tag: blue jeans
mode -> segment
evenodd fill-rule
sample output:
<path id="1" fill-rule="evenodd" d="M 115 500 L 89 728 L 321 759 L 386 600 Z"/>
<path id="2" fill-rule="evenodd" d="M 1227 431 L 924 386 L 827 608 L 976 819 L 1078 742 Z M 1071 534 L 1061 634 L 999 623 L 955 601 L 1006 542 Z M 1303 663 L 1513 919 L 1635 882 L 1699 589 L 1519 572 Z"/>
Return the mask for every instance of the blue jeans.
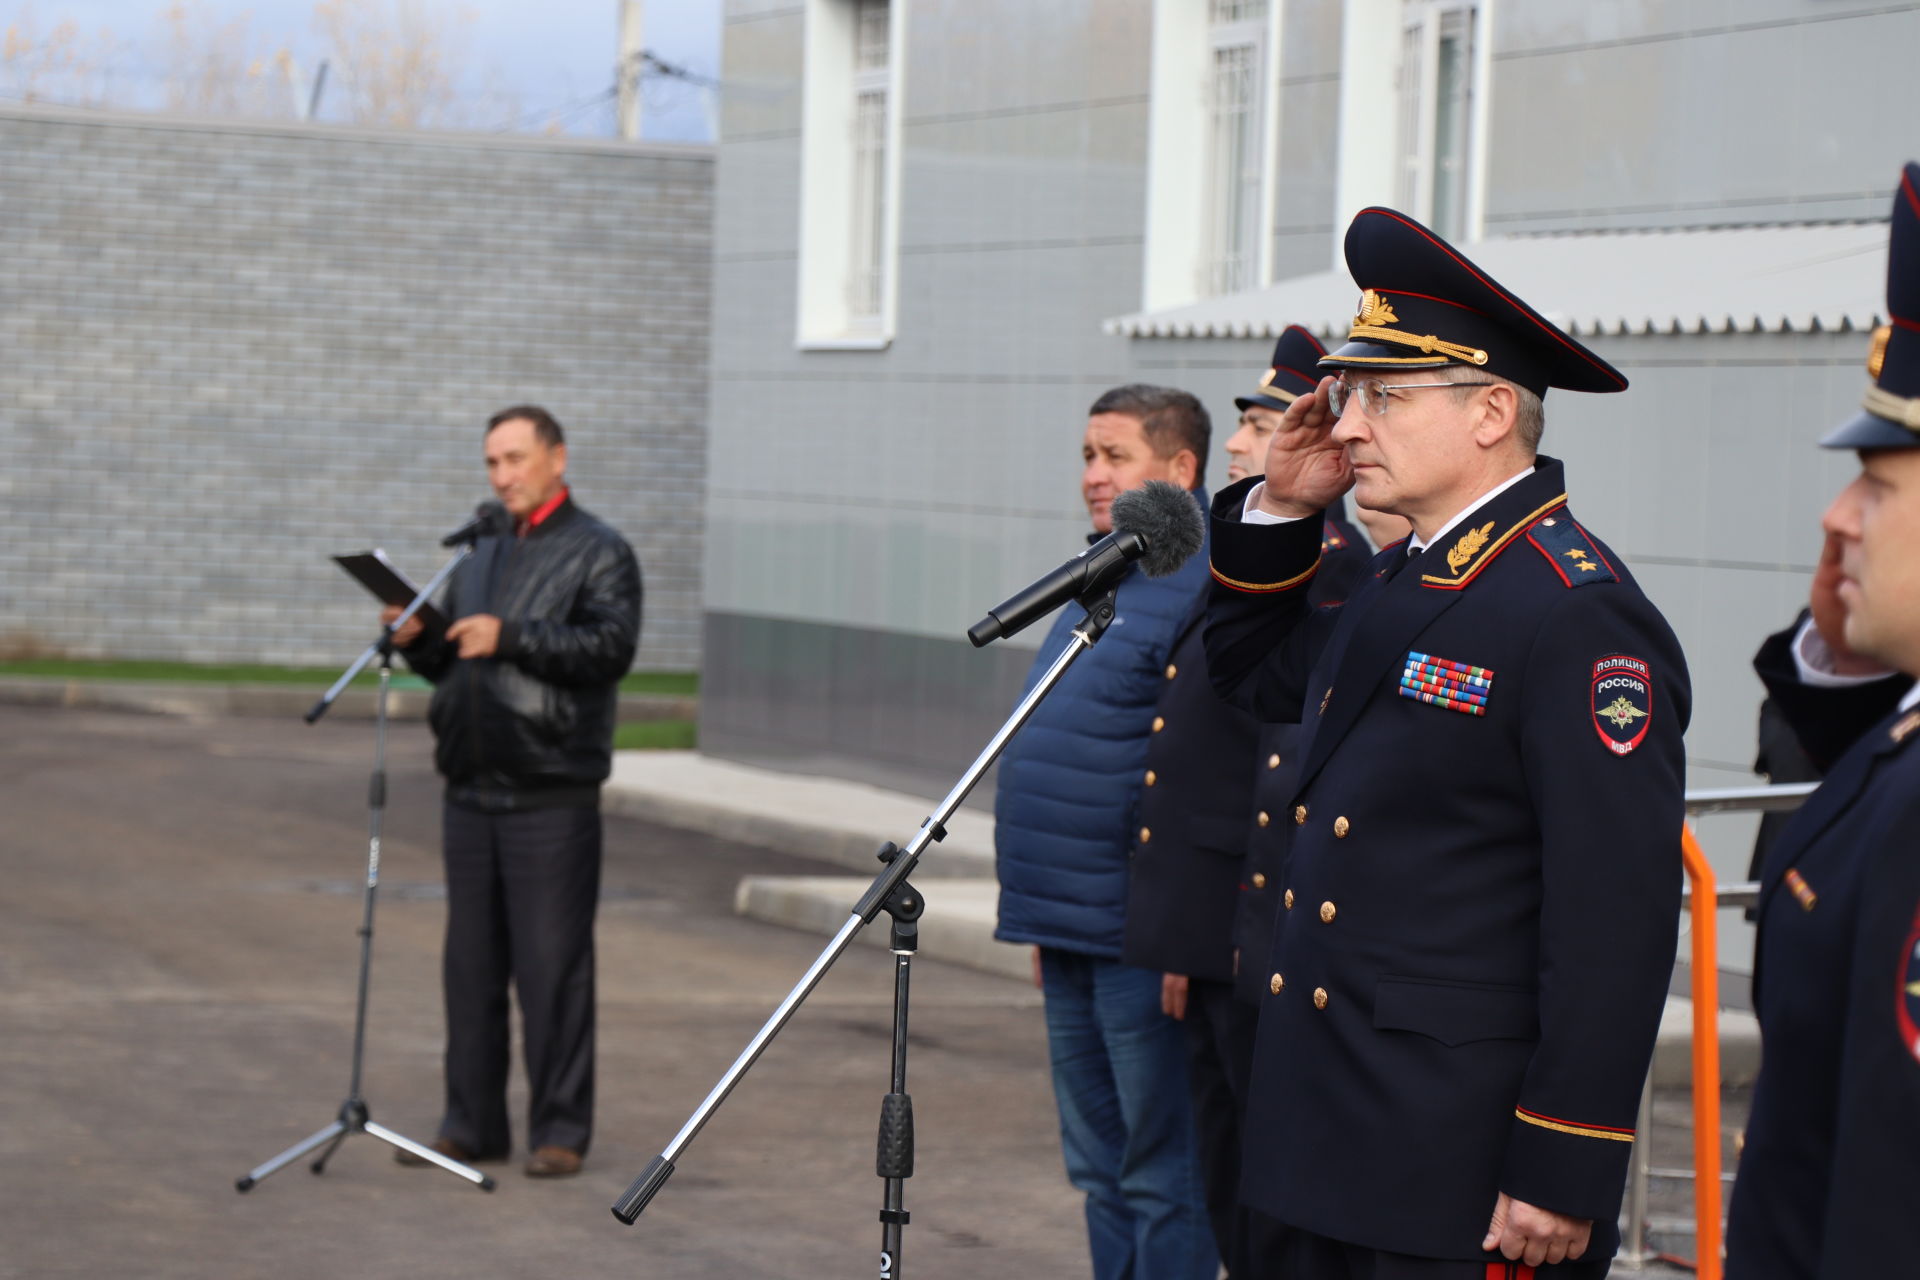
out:
<path id="1" fill-rule="evenodd" d="M 1161 973 L 1077 953 L 1041 948 L 1042 974 L 1054 1090 L 1061 1121 L 1063 1152 L 1070 1182 L 1086 1194 L 1086 1216 L 1094 1280 L 1214 1280 L 1220 1267 L 1202 1190 L 1187 1080 L 1186 1046 L 1181 1026 L 1160 1011 Z"/>

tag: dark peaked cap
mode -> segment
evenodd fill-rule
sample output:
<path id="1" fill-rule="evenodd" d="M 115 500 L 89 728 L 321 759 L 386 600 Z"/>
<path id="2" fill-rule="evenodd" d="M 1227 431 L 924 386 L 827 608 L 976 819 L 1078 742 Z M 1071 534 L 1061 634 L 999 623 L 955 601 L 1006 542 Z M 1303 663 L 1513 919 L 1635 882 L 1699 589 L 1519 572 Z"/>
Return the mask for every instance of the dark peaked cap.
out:
<path id="1" fill-rule="evenodd" d="M 1321 376 L 1315 365 L 1327 350 L 1309 331 L 1298 325 L 1289 325 L 1276 343 L 1270 367 L 1255 391 L 1234 401 L 1236 407 L 1243 412 L 1250 407 L 1264 407 L 1283 412 L 1299 395 L 1313 392 Z"/>
<path id="2" fill-rule="evenodd" d="M 1373 206 L 1357 213 L 1344 241 L 1348 270 L 1364 292 L 1347 342 L 1318 362 L 1321 369 L 1353 369 L 1391 372 L 1463 364 L 1482 368 L 1542 396 L 1549 386 L 1589 392 L 1625 391 L 1628 380 L 1607 362 L 1555 326 L 1432 231 L 1403 213 Z"/>
<path id="3" fill-rule="evenodd" d="M 1872 381 L 1865 395 L 1864 412 L 1831 433 L 1820 443 L 1829 448 L 1920 448 L 1920 165 L 1908 162 L 1894 196 L 1889 240 L 1887 298 L 1889 322 L 1875 330 L 1866 365 Z"/>

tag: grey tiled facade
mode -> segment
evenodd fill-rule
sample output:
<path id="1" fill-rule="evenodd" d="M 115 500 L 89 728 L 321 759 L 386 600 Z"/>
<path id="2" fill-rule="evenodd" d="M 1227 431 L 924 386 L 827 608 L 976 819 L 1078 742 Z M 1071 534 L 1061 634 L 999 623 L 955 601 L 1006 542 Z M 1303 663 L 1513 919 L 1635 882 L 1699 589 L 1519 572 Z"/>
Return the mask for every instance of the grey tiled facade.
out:
<path id="1" fill-rule="evenodd" d="M 877 779 L 913 766 L 929 788 L 954 776 L 1008 709 L 1034 638 L 974 653 L 962 633 L 989 606 L 1081 546 L 1078 445 L 1087 406 L 1103 388 L 1133 380 L 1173 383 L 1199 394 L 1216 415 L 1211 482 L 1222 482 L 1233 397 L 1250 386 L 1271 350 L 1267 340 L 1134 339 L 1102 333 L 1102 320 L 1141 311 L 1154 7 L 1149 0 L 896 0 L 906 39 L 897 331 L 885 351 L 799 350 L 794 326 L 804 6 L 733 0 L 725 26 L 726 77 L 755 87 L 727 103 L 719 149 L 712 438 L 708 507 L 705 749 Z M 1901 160 L 1920 153 L 1920 84 L 1901 63 L 1920 42 L 1920 5 L 1841 0 L 1501 0 L 1492 6 L 1485 224 L 1487 235 L 1883 218 Z M 1545 451 L 1567 460 L 1575 510 L 1623 555 L 1678 631 L 1692 662 L 1696 705 L 1688 745 L 1693 786 L 1749 783 L 1759 689 L 1747 665 L 1762 636 L 1793 618 L 1818 551 L 1817 518 L 1854 463 L 1811 446 L 1828 425 L 1855 411 L 1864 383 L 1865 334 L 1803 331 L 1591 338 L 1634 382 L 1624 396 L 1551 395 Z M 1275 279 L 1324 271 L 1334 262 L 1343 4 L 1286 0 L 1280 10 L 1278 181 L 1272 227 Z M 1702 830 L 1724 877 L 1741 878 L 1750 826 L 1719 818 Z M 1505 281 L 1551 312 L 1554 279 Z M 1739 928 L 1726 927 L 1723 956 L 1746 955 Z"/>
<path id="2" fill-rule="evenodd" d="M 148 117 L 0 109 L 0 484 L 12 537 L 0 567 L 0 652 L 319 664 L 349 659 L 371 634 L 372 604 L 327 558 L 378 544 L 420 580 L 441 560 L 437 539 L 487 496 L 480 440 L 485 417 L 512 402 L 543 403 L 567 426 L 576 498 L 627 535 L 645 567 L 646 611 L 638 668 L 687 669 L 699 663 L 713 162 L 710 148 L 362 131 L 320 126 L 242 126 Z"/>

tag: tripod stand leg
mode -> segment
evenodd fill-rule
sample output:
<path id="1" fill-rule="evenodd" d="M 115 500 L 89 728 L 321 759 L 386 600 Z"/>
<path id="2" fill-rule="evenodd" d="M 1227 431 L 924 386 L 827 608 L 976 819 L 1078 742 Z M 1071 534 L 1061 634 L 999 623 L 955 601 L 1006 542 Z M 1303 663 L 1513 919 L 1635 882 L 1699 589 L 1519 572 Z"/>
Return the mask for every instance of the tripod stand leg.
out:
<path id="1" fill-rule="evenodd" d="M 306 1139 L 254 1169 L 235 1183 L 236 1191 L 244 1193 L 259 1182 L 323 1144 L 330 1142 L 337 1144 L 346 1132 L 346 1124 L 336 1120 Z"/>
<path id="2" fill-rule="evenodd" d="M 364 1126 L 365 1132 L 474 1184 L 484 1191 L 494 1191 L 496 1184 L 493 1178 L 465 1164 L 461 1163 L 372 1121 L 368 1121 Z"/>
<path id="3" fill-rule="evenodd" d="M 327 1163 L 345 1140 L 346 1132 L 344 1128 L 342 1132 L 337 1134 L 313 1162 L 310 1166 L 310 1171 L 317 1176 L 324 1173 Z"/>

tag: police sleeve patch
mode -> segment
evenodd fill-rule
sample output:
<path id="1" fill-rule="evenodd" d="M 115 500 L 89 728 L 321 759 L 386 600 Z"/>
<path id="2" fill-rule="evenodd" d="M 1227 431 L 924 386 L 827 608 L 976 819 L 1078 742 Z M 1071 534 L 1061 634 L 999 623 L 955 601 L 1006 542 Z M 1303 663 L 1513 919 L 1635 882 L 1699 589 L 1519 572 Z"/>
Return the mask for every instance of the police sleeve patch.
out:
<path id="1" fill-rule="evenodd" d="M 1899 968 L 1899 989 L 1896 996 L 1896 1013 L 1898 1030 L 1903 1047 L 1907 1053 L 1920 1061 L 1920 911 L 1918 911 L 1906 940 Z"/>
<path id="2" fill-rule="evenodd" d="M 1645 660 L 1625 655 L 1609 655 L 1594 663 L 1591 691 L 1593 723 L 1601 741 L 1612 754 L 1624 756 L 1636 749 L 1646 738 L 1654 711 L 1650 667 Z"/>

